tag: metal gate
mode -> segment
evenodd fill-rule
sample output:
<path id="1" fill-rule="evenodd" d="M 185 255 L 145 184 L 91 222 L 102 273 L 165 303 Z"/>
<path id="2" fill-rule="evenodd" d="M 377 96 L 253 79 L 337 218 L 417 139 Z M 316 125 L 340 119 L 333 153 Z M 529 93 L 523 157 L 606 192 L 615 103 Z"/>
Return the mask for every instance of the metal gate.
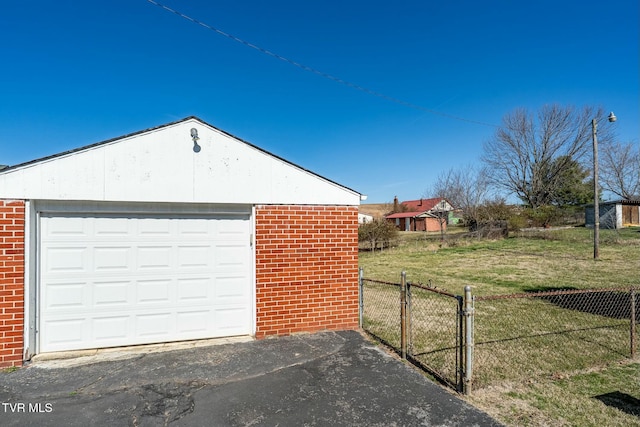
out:
<path id="1" fill-rule="evenodd" d="M 406 282 L 406 275 L 402 272 L 400 284 L 364 278 L 362 268 L 360 274 L 360 326 L 376 339 L 397 351 L 399 355 L 417 365 L 441 382 L 460 392 L 465 392 L 471 376 L 471 364 L 472 358 L 467 350 L 472 344 L 472 305 L 465 307 L 464 298 L 428 285 Z"/>

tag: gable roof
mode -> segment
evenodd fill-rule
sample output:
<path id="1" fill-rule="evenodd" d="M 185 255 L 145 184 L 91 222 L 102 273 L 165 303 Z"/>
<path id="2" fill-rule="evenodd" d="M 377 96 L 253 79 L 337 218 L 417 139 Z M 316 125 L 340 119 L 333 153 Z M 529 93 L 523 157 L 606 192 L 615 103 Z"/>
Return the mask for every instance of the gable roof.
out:
<path id="1" fill-rule="evenodd" d="M 174 125 L 191 119 L 198 120 L 204 124 L 205 122 L 195 116 L 190 116 L 183 119 L 146 129 L 134 132 L 102 141 L 90 144 L 62 152 L 53 154 L 14 165 L 7 165 L 2 169 L 0 171 L 4 173 L 11 170 L 54 159 L 59 157 L 63 157 L 75 153 L 80 152 L 98 147 L 120 140 L 131 138 L 144 133 L 150 132 Z"/>
<path id="2" fill-rule="evenodd" d="M 251 203 L 336 204 L 359 205 L 360 193 L 319 175 L 219 129 L 194 116 L 184 119 L 8 167 L 0 170 L 0 198 L 68 200 L 187 202 L 227 203 Z M 191 140 L 190 127 L 200 132 L 196 141 Z M 195 151 L 194 141 L 199 149 Z"/>
<path id="3" fill-rule="evenodd" d="M 403 201 L 402 204 L 408 207 L 410 211 L 423 212 L 429 211 L 433 209 L 437 204 L 446 199 L 442 198 L 431 198 L 427 199 L 423 199 Z"/>
<path id="4" fill-rule="evenodd" d="M 404 212 L 398 212 L 385 216 L 389 219 L 402 218 L 410 218 L 422 216 L 429 216 L 429 214 L 443 199 L 449 207 L 450 205 L 447 200 L 443 198 L 431 198 L 427 199 L 421 199 L 404 201 L 399 204 L 406 206 L 408 210 Z"/>

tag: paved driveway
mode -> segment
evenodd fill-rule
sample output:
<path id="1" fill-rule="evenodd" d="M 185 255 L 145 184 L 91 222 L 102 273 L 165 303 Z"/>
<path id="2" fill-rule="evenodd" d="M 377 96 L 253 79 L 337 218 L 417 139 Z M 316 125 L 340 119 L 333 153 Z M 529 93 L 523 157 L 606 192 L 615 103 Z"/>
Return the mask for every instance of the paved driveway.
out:
<path id="1" fill-rule="evenodd" d="M 5 426 L 31 425 L 46 426 L 160 426 L 426 426 L 483 426 L 500 425 L 487 415 L 472 407 L 450 392 L 424 378 L 420 373 L 387 354 L 354 331 L 321 333 L 152 353 L 133 353 L 116 360 L 100 360 L 82 364 L 37 362 L 15 372 L 0 372 L 0 425 Z"/>

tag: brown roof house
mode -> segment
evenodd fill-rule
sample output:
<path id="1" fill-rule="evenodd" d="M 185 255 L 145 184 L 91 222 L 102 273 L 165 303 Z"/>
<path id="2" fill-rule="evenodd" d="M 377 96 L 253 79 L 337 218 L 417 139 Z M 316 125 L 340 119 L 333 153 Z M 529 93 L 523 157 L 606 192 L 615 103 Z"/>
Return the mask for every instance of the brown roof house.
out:
<path id="1" fill-rule="evenodd" d="M 433 198 L 403 201 L 401 204 L 395 197 L 394 202 L 394 213 L 390 214 L 385 217 L 388 221 L 393 222 L 400 231 L 441 231 L 441 223 L 445 231 L 448 221 L 449 212 L 453 211 L 454 207 L 444 198 Z"/>

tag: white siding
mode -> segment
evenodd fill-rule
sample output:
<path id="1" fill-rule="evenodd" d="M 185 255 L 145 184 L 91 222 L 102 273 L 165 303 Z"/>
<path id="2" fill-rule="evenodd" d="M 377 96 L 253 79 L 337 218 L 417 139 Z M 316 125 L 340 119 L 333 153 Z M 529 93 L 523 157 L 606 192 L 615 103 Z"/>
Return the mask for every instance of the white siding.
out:
<path id="1" fill-rule="evenodd" d="M 293 165 L 226 134 L 196 119 L 190 119 L 175 124 L 35 163 L 0 174 L 0 197 L 25 199 L 141 202 L 264 204 L 313 204 L 358 205 L 360 194 Z M 190 128 L 198 129 L 200 152 L 194 152 Z"/>

